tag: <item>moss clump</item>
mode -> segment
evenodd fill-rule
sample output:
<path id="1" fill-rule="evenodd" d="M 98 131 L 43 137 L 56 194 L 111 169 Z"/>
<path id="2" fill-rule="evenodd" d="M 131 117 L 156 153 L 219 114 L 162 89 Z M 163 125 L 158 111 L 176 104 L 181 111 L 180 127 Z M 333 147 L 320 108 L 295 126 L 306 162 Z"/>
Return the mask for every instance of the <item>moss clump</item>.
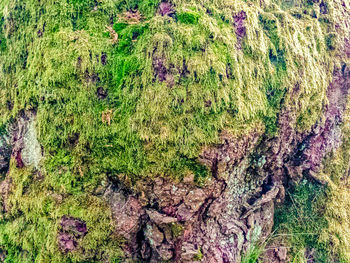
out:
<path id="1" fill-rule="evenodd" d="M 184 230 L 183 226 L 177 223 L 171 223 L 170 227 L 171 233 L 174 238 L 180 237 L 183 233 Z"/>
<path id="2" fill-rule="evenodd" d="M 199 249 L 198 252 L 193 258 L 194 261 L 201 261 L 203 258 L 203 254 L 201 249 Z"/>
<path id="3" fill-rule="evenodd" d="M 121 248 L 121 240 L 113 232 L 111 217 L 108 206 L 99 198 L 86 194 L 67 195 L 63 185 L 61 189 L 54 192 L 51 189 L 48 177 L 40 178 L 38 174 L 30 169 L 25 169 L 19 170 L 12 166 L 9 176 L 11 179 L 11 193 L 6 201 L 9 208 L 9 210 L 0 221 L 0 247 L 8 252 L 6 262 L 96 262 L 106 261 L 111 262 L 122 257 Z M 64 255 L 57 247 L 58 242 L 57 237 L 60 224 L 60 218 L 65 215 L 79 218 L 86 223 L 88 232 L 80 242 L 77 250 Z"/>
<path id="4" fill-rule="evenodd" d="M 305 251 L 313 249 L 316 262 L 330 262 L 326 260 L 333 258 L 332 247 L 330 243 L 322 240 L 321 238 L 324 231 L 328 229 L 328 223 L 323 213 L 326 199 L 326 188 L 313 184 L 304 180 L 296 188 L 293 192 L 287 195 L 286 203 L 283 207 L 276 211 L 275 220 L 276 238 L 279 238 L 279 234 L 287 234 L 286 240 L 290 247 L 290 258 L 296 262 L 303 262 L 305 259 Z"/>
<path id="5" fill-rule="evenodd" d="M 245 254 L 243 255 L 242 256 L 241 262 L 244 263 L 254 263 L 259 262 L 259 259 L 261 259 L 261 255 L 263 254 L 264 249 L 262 246 L 254 245 L 255 246 L 251 246 Z"/>
<path id="6" fill-rule="evenodd" d="M 6 49 L 6 38 L 5 38 L 3 30 L 4 18 L 1 14 L 0 12 L 0 52 L 4 52 Z"/>
<path id="7" fill-rule="evenodd" d="M 335 50 L 337 46 L 337 34 L 333 33 L 330 33 L 326 35 L 326 40 L 325 38 L 326 45 L 329 51 L 330 50 Z"/>
<path id="8" fill-rule="evenodd" d="M 200 15 L 198 13 L 191 11 L 184 12 L 186 11 L 182 12 L 178 12 L 177 15 L 177 19 L 180 23 L 189 24 L 194 24 L 192 25 L 198 24 L 199 18 L 200 20 Z"/>

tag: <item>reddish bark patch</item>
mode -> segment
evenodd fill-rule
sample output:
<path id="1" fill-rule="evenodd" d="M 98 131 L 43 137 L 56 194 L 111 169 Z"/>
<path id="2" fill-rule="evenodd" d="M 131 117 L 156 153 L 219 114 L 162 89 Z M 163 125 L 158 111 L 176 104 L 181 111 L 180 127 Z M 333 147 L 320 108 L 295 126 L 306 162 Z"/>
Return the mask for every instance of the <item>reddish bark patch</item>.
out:
<path id="1" fill-rule="evenodd" d="M 5 173 L 8 171 L 10 162 L 11 154 L 11 152 L 12 150 L 10 145 L 4 143 L 0 148 L 0 173 Z"/>
<path id="2" fill-rule="evenodd" d="M 8 197 L 11 191 L 12 180 L 10 177 L 6 177 L 0 184 L 0 214 L 2 213 L 6 213 L 9 209 L 7 199 L 8 201 Z"/>
<path id="3" fill-rule="evenodd" d="M 172 5 L 172 4 L 166 2 L 162 2 L 159 6 L 158 13 L 163 16 L 173 16 L 175 13 L 175 11 Z"/>
<path id="4" fill-rule="evenodd" d="M 67 233 L 60 233 L 58 237 L 58 243 L 61 250 L 66 253 L 71 251 L 76 250 L 78 245 L 73 236 Z"/>
<path id="5" fill-rule="evenodd" d="M 350 77 L 348 73 L 340 70 L 335 70 L 333 80 L 328 90 L 327 95 L 329 104 L 325 106 L 324 114 L 325 118 L 325 122 L 316 124 L 313 129 L 313 133 L 308 137 L 306 142 L 307 146 L 303 153 L 302 158 L 308 165 L 312 171 L 317 171 L 322 160 L 326 154 L 340 146 L 342 141 L 341 130 L 340 126 L 343 118 L 343 113 L 345 109 L 347 101 L 347 98 L 350 86 Z"/>
<path id="6" fill-rule="evenodd" d="M 167 69 L 165 65 L 165 62 L 163 58 L 154 58 L 153 62 L 153 66 L 155 73 L 156 77 L 162 82 L 166 80 L 167 78 Z"/>
<path id="7" fill-rule="evenodd" d="M 288 257 L 287 252 L 288 254 L 288 250 L 286 247 L 282 246 L 278 246 L 272 247 L 273 246 L 266 248 L 266 251 L 264 257 L 264 262 L 269 263 L 281 263 L 288 262 Z"/>
<path id="8" fill-rule="evenodd" d="M 245 24 L 247 17 L 246 12 L 242 11 L 241 11 L 235 15 L 234 16 L 234 25 L 236 30 L 237 42 L 237 48 L 240 49 L 242 48 L 242 43 L 243 39 L 246 35 L 246 28 Z"/>
<path id="9" fill-rule="evenodd" d="M 252 145 L 255 144 L 258 137 L 258 132 L 255 131 L 247 136 L 243 136 L 240 138 L 236 138 L 232 137 L 229 133 L 225 132 L 222 133 L 221 136 L 223 143 L 219 146 L 209 147 L 203 150 L 202 154 L 200 156 L 200 162 L 206 165 L 212 172 L 214 176 L 216 176 L 226 170 L 231 166 L 237 165 L 246 155 L 251 149 Z"/>
<path id="10" fill-rule="evenodd" d="M 59 247 L 62 251 L 66 253 L 77 249 L 79 244 L 79 242 L 88 232 L 87 227 L 85 222 L 77 218 L 67 216 L 63 216 L 61 219 L 60 226 L 61 224 L 61 229 L 58 235 L 58 243 Z"/>
<path id="11" fill-rule="evenodd" d="M 24 166 L 24 164 L 22 158 L 21 152 L 20 150 L 15 153 L 16 167 L 19 168 L 23 168 Z"/>
<path id="12" fill-rule="evenodd" d="M 67 216 L 63 216 L 61 219 L 61 225 L 63 230 L 66 231 L 72 231 L 76 233 L 79 237 L 85 235 L 87 232 L 87 228 L 86 224 L 82 220 L 72 217 Z"/>

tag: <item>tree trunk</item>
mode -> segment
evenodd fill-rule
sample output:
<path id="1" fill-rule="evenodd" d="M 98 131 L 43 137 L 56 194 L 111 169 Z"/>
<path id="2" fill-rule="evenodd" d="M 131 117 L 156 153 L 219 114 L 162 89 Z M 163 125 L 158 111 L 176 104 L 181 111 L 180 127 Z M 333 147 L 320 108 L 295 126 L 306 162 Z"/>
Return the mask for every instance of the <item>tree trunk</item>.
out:
<path id="1" fill-rule="evenodd" d="M 304 178 L 324 183 L 318 176 L 324 157 L 342 145 L 342 126 L 350 85 L 350 18 L 349 5 L 341 1 L 307 1 L 313 8 L 297 12 L 284 6 L 262 1 L 239 5 L 217 1 L 194 1 L 196 8 L 190 8 L 185 1 L 143 1 L 128 9 L 120 1 L 67 1 L 69 15 L 65 17 L 64 4 L 57 11 L 61 19 L 69 19 L 69 28 L 64 21 L 56 28 L 52 16 L 42 3 L 24 4 L 18 0 L 11 3 L 0 4 L 0 53 L 1 59 L 0 104 L 0 174 L 4 175 L 0 184 L 0 246 L 0 262 L 17 262 L 21 261 L 56 262 L 182 262 L 237 263 L 256 245 L 267 240 L 273 229 L 275 207 L 283 204 L 286 190 Z M 191 170 L 181 170 L 181 177 L 167 174 L 181 158 L 191 161 L 210 172 L 206 178 L 200 178 Z M 301 33 L 282 32 L 292 20 L 297 26 L 305 14 L 314 27 L 302 27 L 306 35 L 317 29 L 324 39 L 312 38 L 307 42 Z M 322 105 L 313 105 L 322 95 L 304 87 L 312 81 L 321 87 L 327 79 L 324 75 L 330 67 L 333 72 Z M 215 139 L 202 138 L 207 131 L 196 122 L 203 114 L 208 122 L 208 130 L 226 120 L 229 125 L 210 134 L 218 134 L 219 143 L 212 143 Z M 215 83 L 202 93 L 200 88 L 217 78 L 223 87 L 239 87 L 231 93 L 214 89 Z M 225 64 L 211 52 L 219 52 L 221 47 L 226 57 L 232 47 L 238 55 Z M 144 45 L 137 45 L 139 36 L 159 25 L 163 28 L 158 32 L 149 31 Z M 296 43 L 287 43 L 286 36 L 299 44 L 309 42 L 293 53 L 286 52 Z M 185 104 L 195 91 L 202 106 Z M 184 158 L 182 149 L 176 148 L 183 139 L 191 150 Z M 99 21 L 96 14 L 111 21 L 109 25 L 97 25 L 89 21 Z M 309 57 L 322 48 L 330 53 L 313 60 Z M 209 119 L 222 109 L 227 119 L 216 118 L 215 125 Z M 301 63 L 320 67 L 314 72 L 304 72 Z M 205 34 L 205 41 L 198 36 L 187 43 L 187 34 Z M 144 170 L 138 158 L 145 158 L 151 170 Z M 302 129 L 303 117 L 316 121 Z M 252 112 L 238 120 L 239 114 L 252 107 Z M 108 28 L 94 36 L 94 26 Z M 256 95 L 252 97 L 250 86 L 256 80 Z M 225 42 L 229 34 L 234 35 L 235 44 Z M 192 149 L 200 148 L 197 158 L 192 158 Z M 40 21 L 41 15 L 51 18 L 51 23 Z M 173 115 L 163 116 L 160 112 L 170 109 Z M 192 120 L 199 126 L 192 129 L 187 128 Z M 253 36 L 262 43 L 248 43 Z M 187 49 L 200 54 L 183 55 Z M 114 3 L 115 13 L 108 9 L 110 3 Z M 146 107 L 153 101 L 156 111 Z M 158 165 L 167 172 L 157 174 Z M 71 94 L 77 85 L 79 89 L 76 96 Z M 109 51 L 100 51 L 107 42 Z M 148 8 L 154 8 L 152 16 L 148 15 Z M 150 43 L 155 45 L 151 51 L 147 49 Z M 161 100 L 169 95 L 171 102 Z M 309 103 L 301 114 L 303 103 Z M 172 122 L 174 116 L 183 122 Z M 181 43 L 183 49 L 173 51 Z M 237 101 L 238 106 L 226 106 Z M 187 115 L 199 113 L 192 119 Z M 267 64 L 260 65 L 266 56 Z M 275 132 L 268 132 L 270 125 Z M 127 130 L 124 137 L 117 137 Z M 328 21 L 336 17 L 340 21 Z"/>

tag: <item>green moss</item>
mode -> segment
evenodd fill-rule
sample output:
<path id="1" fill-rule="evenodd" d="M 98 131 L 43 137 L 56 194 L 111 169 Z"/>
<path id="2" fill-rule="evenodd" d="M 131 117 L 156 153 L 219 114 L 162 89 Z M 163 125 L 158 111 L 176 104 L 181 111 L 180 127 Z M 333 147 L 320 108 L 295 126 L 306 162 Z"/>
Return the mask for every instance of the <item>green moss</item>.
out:
<path id="1" fill-rule="evenodd" d="M 139 10 L 144 17 L 147 18 L 153 17 L 161 1 L 159 0 L 117 0 L 113 1 L 109 1 L 111 2 L 111 7 L 116 8 L 119 14 L 125 11 L 134 10 Z"/>
<path id="2" fill-rule="evenodd" d="M 4 52 L 6 49 L 6 38 L 5 37 L 0 35 L 0 52 Z"/>
<path id="3" fill-rule="evenodd" d="M 337 34 L 335 33 L 330 33 L 326 35 L 325 40 L 326 45 L 329 51 L 330 50 L 335 50 L 337 46 Z"/>
<path id="4" fill-rule="evenodd" d="M 257 246 L 259 245 L 250 246 L 252 247 L 248 249 L 248 250 L 242 257 L 241 262 L 244 263 L 254 263 L 258 262 L 262 255 L 264 250 L 263 247 Z"/>
<path id="5" fill-rule="evenodd" d="M 198 13 L 192 11 L 188 11 L 186 12 L 180 12 L 176 14 L 177 19 L 180 23 L 189 24 L 198 24 L 198 23 L 200 16 Z"/>
<path id="6" fill-rule="evenodd" d="M 288 193 L 284 206 L 276 211 L 275 216 L 275 223 L 274 227 L 276 232 L 276 239 L 281 235 L 285 235 L 290 248 L 290 257 L 297 262 L 301 262 L 305 260 L 305 249 L 313 249 L 316 262 L 327 262 L 333 257 L 331 243 L 322 241 L 323 231 L 328 228 L 328 223 L 324 215 L 324 211 L 326 198 L 327 188 L 314 184 L 304 180 L 295 188 L 293 192 Z"/>
<path id="7" fill-rule="evenodd" d="M 183 233 L 184 229 L 183 226 L 177 223 L 171 223 L 170 228 L 172 235 L 175 238 L 180 237 Z"/>
<path id="8" fill-rule="evenodd" d="M 118 23 L 114 28 L 116 32 L 117 32 L 119 36 L 118 47 L 117 52 L 123 54 L 127 54 L 131 52 L 133 47 L 133 42 L 135 41 L 142 36 L 142 34 L 146 31 L 148 26 L 147 24 L 143 25 L 125 25 L 124 29 L 123 27 L 123 23 Z M 125 72 L 125 64 L 122 65 L 124 66 L 117 66 L 117 68 L 118 72 L 122 68 L 123 72 L 127 74 L 129 70 Z M 125 62 L 124 57 L 121 57 L 121 61 Z M 135 59 L 134 61 L 129 64 L 135 64 Z"/>
<path id="9" fill-rule="evenodd" d="M 291 28 L 287 25 L 295 23 L 293 18 L 283 11 L 260 12 L 244 3 L 241 7 L 249 14 L 243 55 L 236 47 L 236 37 L 233 33 L 233 15 L 220 10 L 220 4 L 207 4 L 205 8 L 197 3 L 185 4 L 180 1 L 176 3 L 177 19 L 155 15 L 160 1 L 109 1 L 97 4 L 93 1 L 72 1 L 67 5 L 31 3 L 25 5 L 18 1 L 2 3 L 16 11 L 3 18 L 8 30 L 6 37 L 8 55 L 1 60 L 3 71 L 1 81 L 3 86 L 17 88 L 1 90 L 3 106 L 8 99 L 15 105 L 10 112 L 5 106 L 0 108 L 4 122 L 23 109 L 36 108 L 38 112 L 38 129 L 41 143 L 53 159 L 63 148 L 72 159 L 71 166 L 84 165 L 86 159 L 91 160 L 89 169 L 115 173 L 125 173 L 135 178 L 157 174 L 170 175 L 180 178 L 189 169 L 200 179 L 209 173 L 199 165 L 196 160 L 202 146 L 219 142 L 219 132 L 225 129 L 234 130 L 243 123 L 256 123 L 265 122 L 267 134 L 273 135 L 277 133 L 276 121 L 281 105 L 299 97 L 304 102 L 298 110 L 300 129 L 307 129 L 318 119 L 328 82 L 328 63 L 316 64 L 328 60 L 324 42 L 320 42 L 322 31 L 317 21 L 299 23 L 295 34 L 300 38 L 291 40 Z M 138 8 L 142 17 L 138 23 L 128 24 L 117 17 L 125 11 Z M 118 35 L 118 43 L 114 44 L 106 31 L 106 25 L 110 24 L 112 17 L 115 22 L 113 26 Z M 319 51 L 311 55 L 310 49 L 299 50 L 295 45 L 314 45 L 316 39 Z M 97 87 L 102 87 L 109 92 L 107 99 L 101 100 L 96 95 Z M 160 80 L 154 67 L 155 59 L 159 64 L 165 81 Z M 102 121 L 102 114 L 111 110 L 110 126 Z M 294 85 L 301 85 L 300 94 L 289 98 Z M 68 142 L 78 134 L 78 139 L 73 148 Z M 320 78 L 316 79 L 307 71 L 315 71 Z M 44 30 L 42 38 L 38 36 L 38 29 Z M 103 53 L 106 58 L 105 65 L 101 64 Z M 61 19 L 53 19 L 52 13 L 57 14 Z"/>
<path id="10" fill-rule="evenodd" d="M 193 260 L 196 261 L 201 261 L 203 258 L 203 254 L 201 249 L 200 248 L 198 252 L 193 258 Z"/>
<path id="11" fill-rule="evenodd" d="M 4 18 L 1 14 L 0 12 L 0 53 L 3 52 L 7 51 L 6 50 L 7 45 L 6 44 L 7 40 L 6 42 L 6 36 L 5 38 L 3 30 L 4 22 Z"/>
<path id="12" fill-rule="evenodd" d="M 110 262 L 122 256 L 121 249 L 121 239 L 114 234 L 113 231 L 110 212 L 108 207 L 102 200 L 87 193 L 83 193 L 72 195 L 67 195 L 64 187 L 53 192 L 47 177 L 39 179 L 36 178 L 35 172 L 29 169 L 21 170 L 13 168 L 13 164 L 9 175 L 12 181 L 12 192 L 9 196 L 7 202 L 10 209 L 0 223 L 0 247 L 6 250 L 8 254 L 5 262 L 92 262 L 99 261 L 103 259 Z M 73 216 L 82 220 L 86 223 L 88 231 L 87 235 L 80 241 L 80 246 L 78 250 L 67 254 L 62 254 L 58 248 L 57 234 L 59 229 L 60 219 L 64 215 Z"/>
<path id="13" fill-rule="evenodd" d="M 113 28 L 118 34 L 129 26 L 128 25 L 127 23 L 115 23 L 113 26 Z"/>
<path id="14" fill-rule="evenodd" d="M 59 217 L 65 214 L 80 217 L 90 226 L 96 224 L 96 230 L 86 237 L 85 246 L 99 255 L 103 249 L 112 250 L 114 242 L 119 254 L 120 239 L 110 239 L 110 212 L 101 199 L 94 196 L 94 190 L 109 176 L 126 174 L 134 183 L 144 177 L 166 176 L 181 179 L 188 173 L 194 174 L 196 183 L 201 185 L 211 173 L 197 159 L 203 147 L 220 143 L 220 131 L 229 130 L 238 135 L 247 131 L 241 127 L 252 127 L 264 123 L 267 136 L 278 135 L 277 124 L 278 114 L 283 106 L 293 106 L 298 119 L 297 130 L 306 131 L 320 118 L 335 60 L 331 57 L 334 38 L 330 38 L 330 24 L 305 16 L 294 18 L 290 9 L 282 9 L 274 3 L 263 8 L 255 1 L 174 1 L 176 17 L 160 16 L 157 12 L 160 1 L 151 0 L 61 1 L 4 1 L 0 2 L 0 125 L 7 123 L 25 109 L 36 109 L 38 137 L 46 155 L 40 169 L 46 178 L 37 184 L 33 170 L 24 174 L 12 172 L 15 183 L 15 191 L 11 197 L 12 207 L 11 217 L 1 223 L 1 244 L 8 250 L 10 262 L 23 262 L 36 259 L 48 262 L 53 258 L 58 262 L 90 260 L 91 254 L 78 252 L 71 255 L 60 255 L 56 248 L 55 237 Z M 243 40 L 243 49 L 238 49 L 234 15 L 241 10 L 246 12 L 246 35 Z M 131 24 L 121 18 L 127 11 L 140 12 L 140 19 Z M 112 24 L 119 40 L 115 43 L 106 28 Z M 52 194 L 56 193 L 65 197 L 63 203 L 57 203 Z M 96 93 L 101 87 L 109 95 L 104 99 Z M 99 213 L 104 215 L 99 223 L 92 218 Z M 331 13 L 322 18 L 332 21 L 335 16 Z M 33 232 L 38 228 L 38 236 Z"/>

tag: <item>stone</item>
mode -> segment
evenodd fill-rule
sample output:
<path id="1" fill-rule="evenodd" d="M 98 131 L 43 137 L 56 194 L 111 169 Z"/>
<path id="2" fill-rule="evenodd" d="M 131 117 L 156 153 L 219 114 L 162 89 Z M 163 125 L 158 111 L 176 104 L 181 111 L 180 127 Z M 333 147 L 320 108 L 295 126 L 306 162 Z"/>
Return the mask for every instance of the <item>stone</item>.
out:
<path id="1" fill-rule="evenodd" d="M 41 147 L 37 138 L 37 134 L 35 124 L 35 113 L 33 112 L 28 112 L 25 118 L 20 118 L 19 122 L 18 120 L 18 125 L 19 129 L 23 129 L 23 138 L 22 159 L 25 166 L 34 166 L 32 167 L 38 168 L 39 167 L 39 163 L 42 158 L 42 154 Z"/>

